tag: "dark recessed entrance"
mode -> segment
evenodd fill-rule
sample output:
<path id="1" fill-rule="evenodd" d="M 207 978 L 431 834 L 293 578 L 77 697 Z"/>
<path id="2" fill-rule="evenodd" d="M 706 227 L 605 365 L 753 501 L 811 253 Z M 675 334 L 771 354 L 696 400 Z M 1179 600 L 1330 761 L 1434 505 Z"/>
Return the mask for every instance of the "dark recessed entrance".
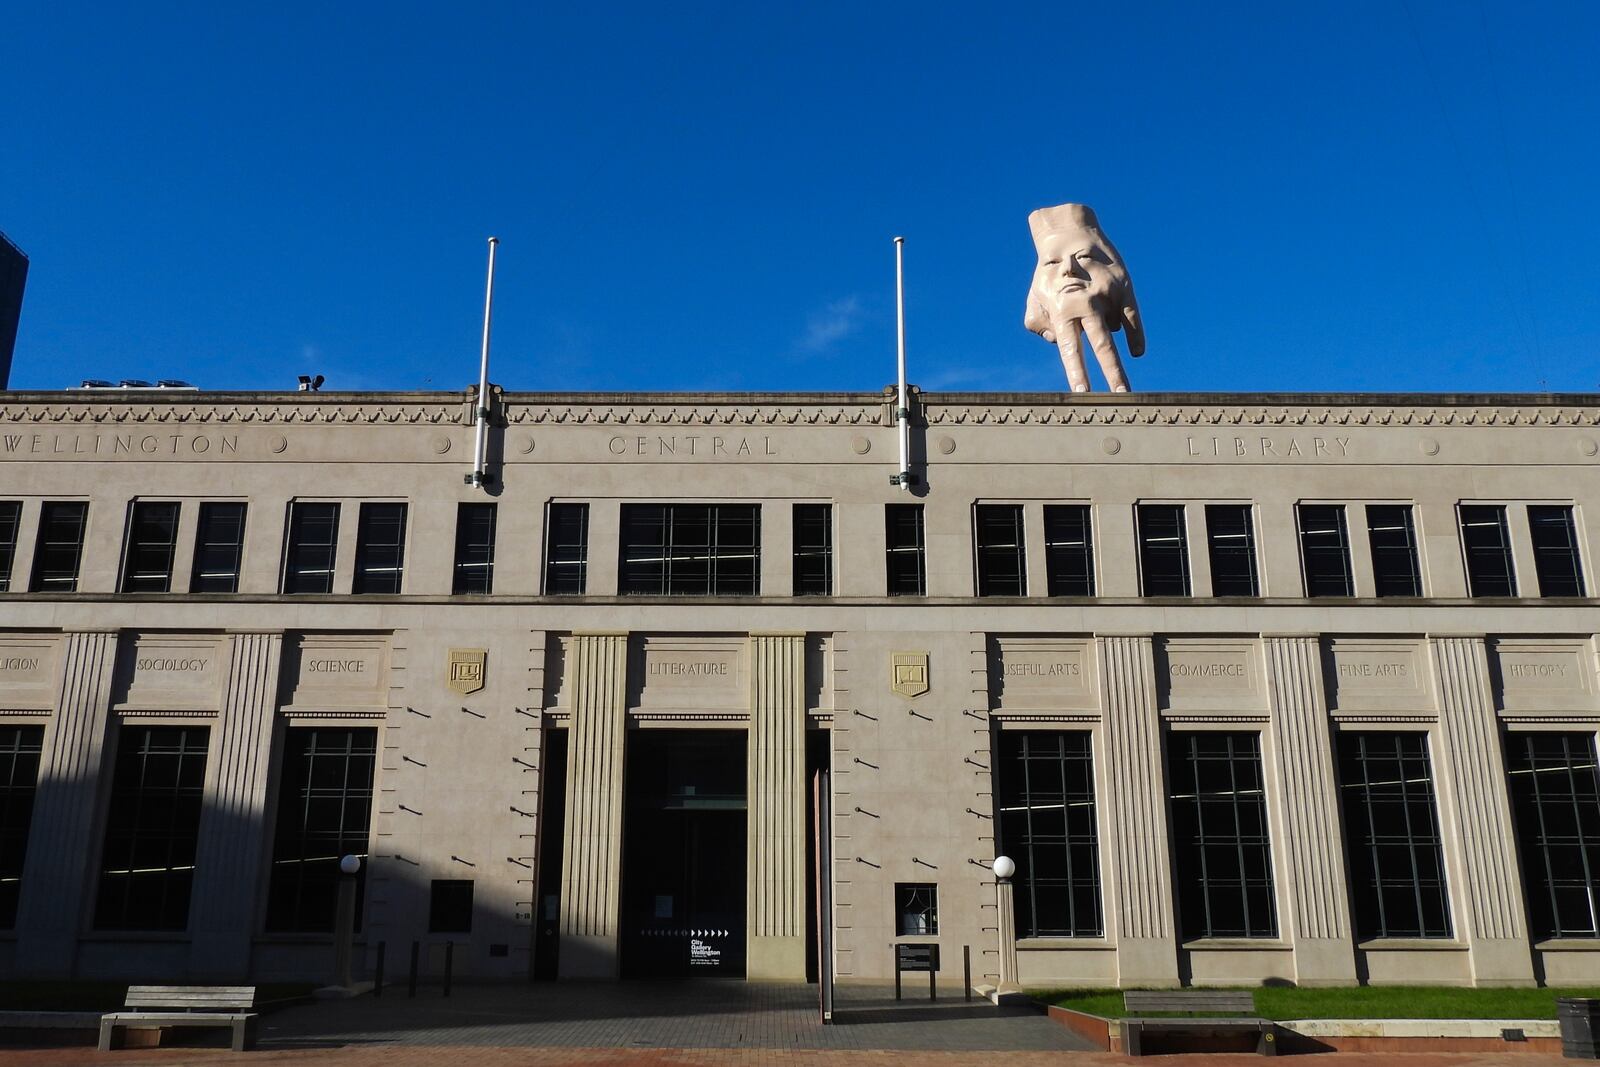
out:
<path id="1" fill-rule="evenodd" d="M 746 815 L 746 733 L 738 730 L 636 730 L 629 734 L 626 763 L 623 859 L 621 965 L 624 977 L 741 977 L 745 976 L 747 864 Z"/>

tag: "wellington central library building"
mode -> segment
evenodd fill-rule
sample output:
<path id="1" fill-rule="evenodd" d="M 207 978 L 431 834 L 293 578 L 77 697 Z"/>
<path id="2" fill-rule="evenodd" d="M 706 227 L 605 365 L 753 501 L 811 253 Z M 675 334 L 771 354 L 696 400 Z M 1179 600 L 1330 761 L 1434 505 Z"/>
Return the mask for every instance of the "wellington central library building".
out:
<path id="1" fill-rule="evenodd" d="M 913 394 L 910 487 L 903 486 L 889 394 L 530 394 L 493 389 L 485 487 L 472 486 L 476 393 L 225 393 L 125 388 L 0 395 L 0 976 L 257 981 L 328 978 L 341 855 L 356 855 L 358 967 L 386 944 L 391 976 L 418 942 L 422 969 L 484 979 L 696 978 L 883 980 L 899 943 L 939 945 L 942 981 L 996 982 L 1009 959 L 1023 985 L 1592 983 L 1600 973 L 1600 519 L 1600 397 L 1589 395 Z M 1005 887 L 992 872 L 1002 854 L 1017 864 Z"/>

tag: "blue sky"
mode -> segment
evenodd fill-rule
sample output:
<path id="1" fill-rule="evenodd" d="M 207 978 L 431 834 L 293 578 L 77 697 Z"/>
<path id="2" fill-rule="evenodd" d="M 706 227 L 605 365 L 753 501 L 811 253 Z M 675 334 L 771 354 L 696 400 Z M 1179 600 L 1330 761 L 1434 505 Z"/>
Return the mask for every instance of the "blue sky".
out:
<path id="1" fill-rule="evenodd" d="M 475 379 L 486 236 L 502 238 L 492 378 L 512 389 L 875 389 L 893 379 L 893 235 L 907 236 L 910 378 L 930 389 L 1062 390 L 1055 350 L 1020 326 L 1032 258 L 1027 211 L 1066 200 L 1091 203 L 1129 263 L 1149 333 L 1149 355 L 1129 365 L 1139 390 L 1593 391 L 1600 387 L 1600 75 L 1600 5 L 1356 0 L 1347 3 L 1046 5 L 836 4 L 471 5 L 12 4 L 0 37 L 0 226 L 32 259 L 12 387 L 63 387 L 83 377 L 184 377 L 208 388 L 292 388 L 297 373 L 322 372 L 333 389 L 459 389 Z"/>

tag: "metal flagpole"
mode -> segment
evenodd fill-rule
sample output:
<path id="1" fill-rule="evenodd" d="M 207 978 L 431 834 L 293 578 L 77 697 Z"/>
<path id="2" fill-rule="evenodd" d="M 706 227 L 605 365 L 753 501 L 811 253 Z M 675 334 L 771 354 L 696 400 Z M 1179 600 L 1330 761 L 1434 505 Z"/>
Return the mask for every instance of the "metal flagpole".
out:
<path id="1" fill-rule="evenodd" d="M 484 470 L 489 412 L 487 391 L 495 260 L 498 237 L 489 237 L 488 242 L 489 250 L 485 305 L 484 312 L 475 432 L 473 470 L 467 480 L 472 486 L 481 488 L 488 480 Z"/>
<path id="2" fill-rule="evenodd" d="M 908 395 L 906 373 L 903 250 L 905 238 L 896 235 L 894 239 L 896 254 L 897 344 L 897 378 L 898 382 L 897 411 L 899 449 L 899 472 L 891 478 L 891 484 L 898 484 L 903 491 L 909 491 L 914 480 L 909 471 L 909 455 L 910 433 Z"/>

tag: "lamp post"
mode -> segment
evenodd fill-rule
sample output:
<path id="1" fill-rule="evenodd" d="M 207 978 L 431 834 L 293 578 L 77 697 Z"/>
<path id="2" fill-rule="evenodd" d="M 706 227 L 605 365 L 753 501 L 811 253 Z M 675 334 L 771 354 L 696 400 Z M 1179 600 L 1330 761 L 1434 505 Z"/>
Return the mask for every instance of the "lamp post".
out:
<path id="1" fill-rule="evenodd" d="M 1017 978 L 1017 960 L 1012 877 L 1016 871 L 1016 864 L 1010 857 L 1002 855 L 995 858 L 991 868 L 996 877 L 997 909 L 997 929 L 999 941 L 999 983 L 992 998 L 997 1005 L 1025 999 Z"/>
<path id="2" fill-rule="evenodd" d="M 361 865 L 360 857 L 353 855 L 344 855 L 339 863 L 340 874 L 336 906 L 335 933 L 335 969 L 334 986 L 349 990 L 353 986 L 352 965 L 356 896 L 356 877 Z"/>

